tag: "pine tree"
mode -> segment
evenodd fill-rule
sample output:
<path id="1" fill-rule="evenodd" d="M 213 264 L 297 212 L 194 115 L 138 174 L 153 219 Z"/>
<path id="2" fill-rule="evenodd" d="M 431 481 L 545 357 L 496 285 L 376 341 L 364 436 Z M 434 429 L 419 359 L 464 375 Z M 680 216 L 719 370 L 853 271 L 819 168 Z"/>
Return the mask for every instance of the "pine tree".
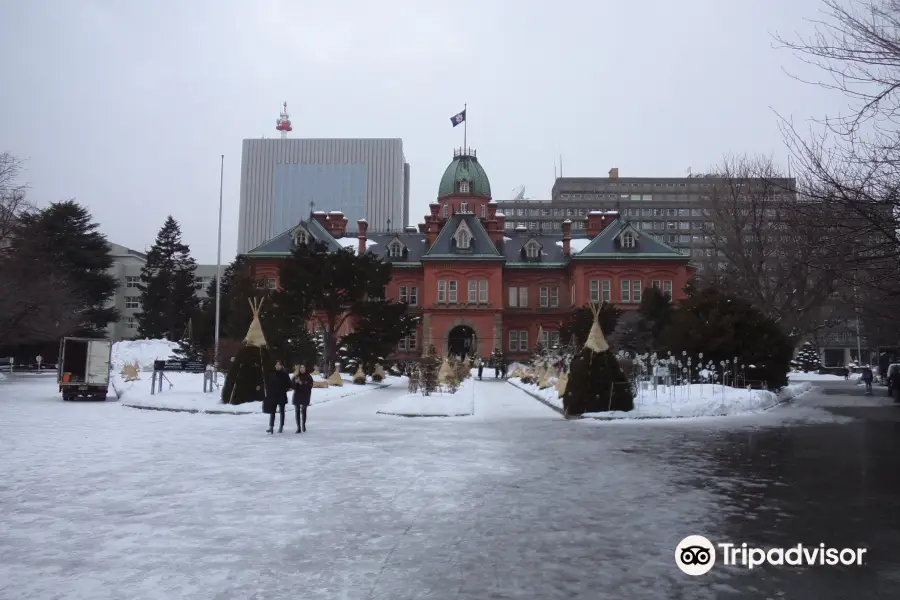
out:
<path id="1" fill-rule="evenodd" d="M 577 346 L 583 346 L 586 342 L 594 321 L 598 319 L 602 331 L 606 336 L 613 332 L 617 324 L 621 311 L 613 304 L 605 302 L 600 305 L 599 317 L 595 317 L 591 307 L 585 306 L 575 309 L 569 314 L 569 320 L 560 328 L 560 339 L 570 339 L 574 336 Z"/>
<path id="2" fill-rule="evenodd" d="M 72 288 L 72 296 L 79 299 L 81 319 L 70 334 L 88 337 L 104 337 L 109 323 L 119 320 L 119 311 L 109 305 L 118 288 L 118 281 L 109 271 L 113 264 L 110 246 L 105 235 L 98 231 L 99 224 L 93 221 L 88 210 L 73 200 L 55 203 L 36 213 L 25 213 L 19 216 L 19 222 L 13 244 L 13 251 L 19 250 L 38 253 L 45 265 L 50 265 L 60 276 L 64 276 Z"/>
<path id="3" fill-rule="evenodd" d="M 600 325 L 597 320 L 599 308 L 593 308 L 595 319 L 584 347 L 572 361 L 563 398 L 563 405 L 567 415 L 581 415 L 587 412 L 628 411 L 634 409 L 634 399 L 630 383 L 623 372 L 616 357 L 604 338 Z"/>
<path id="4" fill-rule="evenodd" d="M 198 314 L 199 301 L 196 295 L 197 287 L 195 279 L 196 261 L 191 257 L 189 246 L 181 241 L 180 225 L 170 215 L 160 230 L 155 242 L 147 254 L 147 260 L 141 271 L 141 280 L 138 286 L 142 311 L 136 314 L 138 325 L 138 335 L 143 338 L 180 341 L 186 331 L 189 321 Z"/>
<path id="5" fill-rule="evenodd" d="M 797 354 L 794 360 L 794 364 L 796 364 L 797 368 L 807 373 L 811 371 L 818 371 L 821 366 L 818 353 L 813 344 L 809 342 L 805 342 Z"/>
<path id="6" fill-rule="evenodd" d="M 382 299 L 378 299 L 368 302 L 360 307 L 353 331 L 341 339 L 340 346 L 346 348 L 346 356 L 353 360 L 354 365 L 362 364 L 364 371 L 370 373 L 374 369 L 374 365 L 395 350 L 401 339 L 415 329 L 416 319 L 408 314 L 408 304 Z"/>
<path id="7" fill-rule="evenodd" d="M 256 401 L 264 401 L 267 396 L 266 388 L 269 376 L 274 369 L 274 362 L 271 357 L 259 318 L 264 301 L 260 300 L 256 302 L 251 302 L 252 320 L 244 340 L 227 373 L 225 383 L 222 389 L 222 403 L 235 405 Z"/>

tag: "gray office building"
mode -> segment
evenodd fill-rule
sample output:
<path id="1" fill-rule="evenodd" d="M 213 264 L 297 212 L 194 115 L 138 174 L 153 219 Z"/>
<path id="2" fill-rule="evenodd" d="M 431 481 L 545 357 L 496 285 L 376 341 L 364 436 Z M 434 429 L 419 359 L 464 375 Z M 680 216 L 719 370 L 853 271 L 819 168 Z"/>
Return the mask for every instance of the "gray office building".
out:
<path id="1" fill-rule="evenodd" d="M 358 220 L 365 217 L 372 232 L 402 231 L 409 218 L 409 166 L 405 160 L 401 138 L 386 139 L 243 139 L 238 238 L 238 253 L 246 252 L 272 239 L 308 216 L 311 210 L 342 211 L 352 229 Z"/>
<path id="2" fill-rule="evenodd" d="M 108 337 L 116 341 L 126 339 L 134 339 L 137 335 L 137 327 L 136 314 L 140 312 L 140 293 L 137 287 L 140 280 L 141 270 L 147 259 L 146 253 L 134 250 L 118 244 L 110 243 L 113 265 L 108 271 L 119 281 L 119 286 L 115 295 L 109 304 L 119 310 L 121 318 L 118 322 L 110 323 L 107 328 Z M 197 296 L 206 297 L 209 284 L 216 276 L 216 265 L 198 265 L 195 273 L 197 288 Z"/>

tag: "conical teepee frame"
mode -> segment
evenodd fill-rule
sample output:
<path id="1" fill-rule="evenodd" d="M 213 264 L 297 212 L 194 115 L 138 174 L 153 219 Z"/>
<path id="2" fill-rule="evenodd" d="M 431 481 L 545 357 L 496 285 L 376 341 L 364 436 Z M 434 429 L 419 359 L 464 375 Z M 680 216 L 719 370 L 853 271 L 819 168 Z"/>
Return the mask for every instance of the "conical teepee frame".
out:
<path id="1" fill-rule="evenodd" d="M 599 323 L 599 313 L 603 303 L 596 303 L 591 302 L 590 307 L 593 314 L 593 323 L 584 347 L 589 349 L 596 353 L 600 353 L 609 350 L 609 345 L 606 341 Z"/>
<path id="2" fill-rule="evenodd" d="M 261 308 L 264 298 L 257 300 L 251 298 L 247 300 L 250 304 L 253 318 L 244 340 L 243 344 L 247 346 L 261 347 L 268 346 L 261 326 L 259 318 Z"/>

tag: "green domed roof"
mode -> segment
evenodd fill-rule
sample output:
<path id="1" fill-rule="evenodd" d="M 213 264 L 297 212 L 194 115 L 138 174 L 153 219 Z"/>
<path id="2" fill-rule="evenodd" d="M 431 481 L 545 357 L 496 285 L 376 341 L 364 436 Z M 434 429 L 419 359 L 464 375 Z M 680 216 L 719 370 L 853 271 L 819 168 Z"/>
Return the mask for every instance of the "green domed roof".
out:
<path id="1" fill-rule="evenodd" d="M 491 198 L 491 192 L 489 180 L 473 151 L 464 152 L 460 151 L 454 151 L 454 159 L 447 167 L 440 182 L 438 194 L 439 198 L 459 193 L 459 183 L 463 181 L 469 181 L 469 195 Z"/>

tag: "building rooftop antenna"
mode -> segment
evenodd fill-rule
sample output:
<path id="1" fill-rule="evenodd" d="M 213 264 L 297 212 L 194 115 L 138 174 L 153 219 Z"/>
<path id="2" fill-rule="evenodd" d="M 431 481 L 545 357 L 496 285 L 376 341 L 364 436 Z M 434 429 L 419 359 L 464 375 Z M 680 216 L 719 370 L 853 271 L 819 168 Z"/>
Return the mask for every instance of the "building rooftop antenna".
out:
<path id="1" fill-rule="evenodd" d="M 281 139 L 286 139 L 288 132 L 292 131 L 292 127 L 287 108 L 286 100 L 282 105 L 282 109 L 276 122 L 276 130 L 281 133 Z"/>

